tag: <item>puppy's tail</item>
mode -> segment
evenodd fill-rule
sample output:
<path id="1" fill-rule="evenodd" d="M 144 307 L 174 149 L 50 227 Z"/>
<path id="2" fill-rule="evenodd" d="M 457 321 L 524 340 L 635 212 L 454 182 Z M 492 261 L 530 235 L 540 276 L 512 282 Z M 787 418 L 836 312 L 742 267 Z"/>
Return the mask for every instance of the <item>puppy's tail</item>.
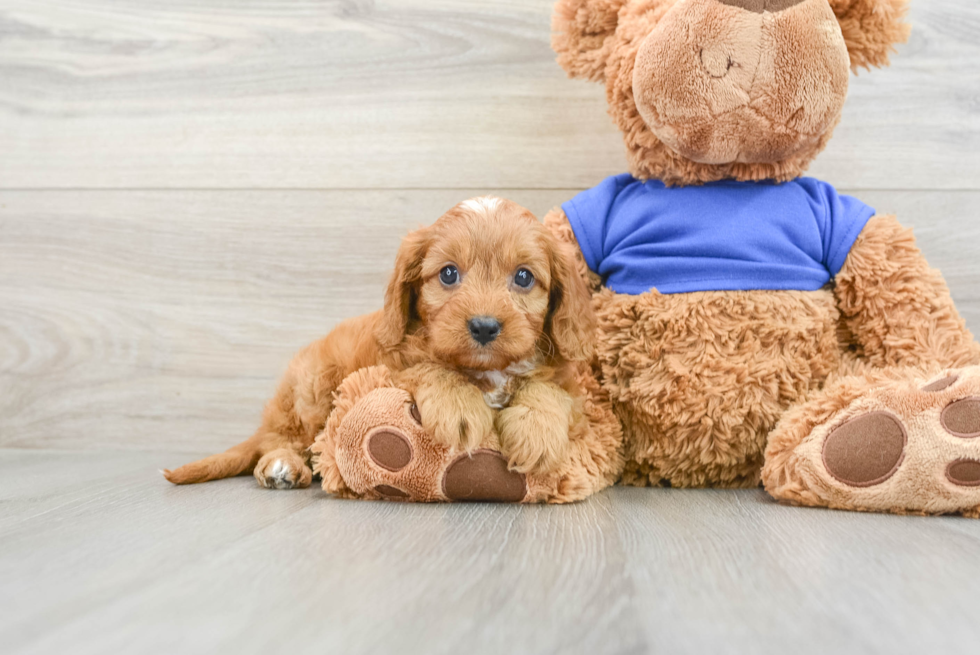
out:
<path id="1" fill-rule="evenodd" d="M 261 455 L 256 443 L 252 440 L 248 440 L 222 453 L 214 455 L 186 465 L 172 471 L 166 470 L 162 471 L 165 478 L 173 484 L 180 485 L 204 482 L 236 476 L 245 473 L 250 473 L 256 465 Z"/>

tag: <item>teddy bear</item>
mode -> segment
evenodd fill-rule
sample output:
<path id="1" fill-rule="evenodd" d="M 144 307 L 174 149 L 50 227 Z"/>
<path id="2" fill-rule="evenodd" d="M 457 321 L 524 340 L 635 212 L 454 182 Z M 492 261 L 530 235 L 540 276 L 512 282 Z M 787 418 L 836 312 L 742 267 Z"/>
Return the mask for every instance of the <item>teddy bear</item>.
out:
<path id="1" fill-rule="evenodd" d="M 598 318 L 597 371 L 624 430 L 626 463 L 622 483 L 639 486 L 764 488 L 775 498 L 789 504 L 881 512 L 980 516 L 980 349 L 957 311 L 941 274 L 928 266 L 911 233 L 897 221 L 803 173 L 828 142 L 841 117 L 851 69 L 887 66 L 893 46 L 907 39 L 906 0 L 559 0 L 554 8 L 552 45 L 569 76 L 605 84 L 609 114 L 623 134 L 630 169 L 571 199 L 545 216 L 546 226 L 577 251 L 578 272 L 589 281 Z"/>

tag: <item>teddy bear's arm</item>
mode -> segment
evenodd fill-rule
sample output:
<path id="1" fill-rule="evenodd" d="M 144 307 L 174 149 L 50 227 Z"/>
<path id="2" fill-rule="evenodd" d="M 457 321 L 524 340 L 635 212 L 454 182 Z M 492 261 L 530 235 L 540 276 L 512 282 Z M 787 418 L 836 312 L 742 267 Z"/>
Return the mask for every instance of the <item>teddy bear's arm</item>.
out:
<path id="1" fill-rule="evenodd" d="M 957 311 L 941 273 L 930 267 L 916 244 L 911 230 L 902 227 L 893 216 L 877 216 L 871 219 L 855 243 L 835 281 L 835 293 L 842 318 L 860 355 L 872 366 L 926 366 L 957 367 L 980 362 L 980 349 Z"/>

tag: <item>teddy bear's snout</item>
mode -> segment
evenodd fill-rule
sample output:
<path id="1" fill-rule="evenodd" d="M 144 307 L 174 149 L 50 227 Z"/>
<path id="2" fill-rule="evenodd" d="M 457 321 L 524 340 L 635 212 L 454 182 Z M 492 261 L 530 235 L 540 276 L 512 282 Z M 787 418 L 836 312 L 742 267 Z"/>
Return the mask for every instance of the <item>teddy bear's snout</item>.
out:
<path id="1" fill-rule="evenodd" d="M 813 147 L 838 121 L 848 86 L 849 58 L 837 20 L 827 0 L 690 0 L 678 3 L 668 10 L 641 44 L 633 68 L 633 94 L 637 110 L 653 133 L 669 148 L 686 158 L 702 164 L 765 163 L 783 161 Z"/>
<path id="2" fill-rule="evenodd" d="M 721 79 L 728 75 L 732 68 L 737 68 L 741 66 L 729 52 L 726 48 L 714 47 L 701 48 L 700 54 L 701 62 L 705 70 L 709 76 L 715 79 Z"/>

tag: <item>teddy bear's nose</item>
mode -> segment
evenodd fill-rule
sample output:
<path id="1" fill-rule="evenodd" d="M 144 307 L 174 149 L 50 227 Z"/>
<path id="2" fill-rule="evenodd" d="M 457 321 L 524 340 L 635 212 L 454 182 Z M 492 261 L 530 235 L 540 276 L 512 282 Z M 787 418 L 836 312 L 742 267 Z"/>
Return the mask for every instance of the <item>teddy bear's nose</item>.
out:
<path id="1" fill-rule="evenodd" d="M 806 0 L 717 0 L 723 4 L 734 6 L 756 13 L 762 13 L 767 11 L 773 13 L 782 11 L 805 1 Z"/>

